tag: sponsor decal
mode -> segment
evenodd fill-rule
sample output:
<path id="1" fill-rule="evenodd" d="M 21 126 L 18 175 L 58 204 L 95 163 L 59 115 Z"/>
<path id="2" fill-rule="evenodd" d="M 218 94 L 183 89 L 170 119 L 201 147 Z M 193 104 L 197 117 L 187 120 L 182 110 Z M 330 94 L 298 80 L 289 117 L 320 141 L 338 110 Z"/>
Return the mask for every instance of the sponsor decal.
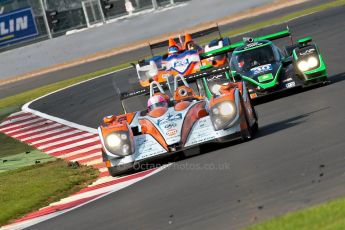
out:
<path id="1" fill-rule="evenodd" d="M 255 42 L 247 44 L 244 48 L 244 50 L 247 49 L 258 46 L 265 44 L 261 42 Z"/>
<path id="2" fill-rule="evenodd" d="M 207 81 L 212 81 L 216 80 L 221 79 L 223 78 L 223 74 L 219 74 L 217 75 L 216 75 L 206 78 Z"/>
<path id="3" fill-rule="evenodd" d="M 190 63 L 189 59 L 187 58 L 188 59 L 179 60 L 175 60 L 174 64 L 173 65 L 175 69 L 181 67 L 186 66 L 184 65 L 189 65 Z"/>
<path id="4" fill-rule="evenodd" d="M 270 80 L 274 79 L 273 78 L 273 76 L 270 72 L 269 74 L 265 74 L 258 77 L 259 82 L 262 82 Z"/>
<path id="5" fill-rule="evenodd" d="M 300 56 L 303 56 L 311 54 L 315 52 L 315 48 L 310 48 L 312 49 L 309 49 L 299 53 Z"/>
<path id="6" fill-rule="evenodd" d="M 273 69 L 271 64 L 267 64 L 265 65 L 259 66 L 251 69 L 251 73 L 255 75 L 256 75 L 266 72 L 272 71 Z"/>
<path id="7" fill-rule="evenodd" d="M 172 130 L 168 130 L 166 134 L 166 135 L 170 137 L 176 135 L 177 133 L 177 129 L 170 129 Z"/>
<path id="8" fill-rule="evenodd" d="M 182 113 L 173 114 L 169 113 L 167 113 L 169 114 L 165 117 L 161 119 L 158 119 L 156 123 L 157 123 L 158 126 L 168 125 L 170 123 L 175 121 L 182 120 Z"/>
<path id="9" fill-rule="evenodd" d="M 285 83 L 286 88 L 291 88 L 296 86 L 294 85 L 296 85 L 294 81 L 286 84 Z"/>
<path id="10" fill-rule="evenodd" d="M 12 11 L 6 14 L 0 15 L 0 46 L 5 45 L 11 43 L 15 43 L 38 35 L 38 33 L 35 20 L 33 16 L 32 8 L 19 9 L 21 10 Z"/>
<path id="11" fill-rule="evenodd" d="M 170 123 L 164 126 L 166 127 L 163 128 L 167 129 L 171 129 L 176 127 L 177 125 L 178 124 L 171 122 L 173 123 Z"/>
<path id="12" fill-rule="evenodd" d="M 169 71 L 173 69 L 177 71 L 178 73 L 183 74 L 185 73 L 192 64 L 196 64 L 200 62 L 200 58 L 198 53 L 196 52 L 198 51 L 189 51 L 181 54 L 175 55 L 172 56 L 167 58 L 167 62 L 166 65 L 167 71 Z"/>

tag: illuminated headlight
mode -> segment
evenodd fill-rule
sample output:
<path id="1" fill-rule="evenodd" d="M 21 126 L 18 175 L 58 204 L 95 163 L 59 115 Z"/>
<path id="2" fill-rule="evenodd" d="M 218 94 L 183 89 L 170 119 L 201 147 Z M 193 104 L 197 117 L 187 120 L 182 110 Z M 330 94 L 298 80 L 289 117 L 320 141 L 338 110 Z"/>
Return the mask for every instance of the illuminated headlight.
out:
<path id="1" fill-rule="evenodd" d="M 131 154 L 132 153 L 131 142 L 128 133 L 122 132 L 118 132 L 120 133 L 112 133 L 107 135 L 104 139 L 104 143 L 107 150 L 113 154 L 121 156 L 126 156 Z"/>
<path id="2" fill-rule="evenodd" d="M 225 129 L 227 128 L 229 124 L 233 121 L 236 116 L 236 107 L 234 103 L 233 102 L 225 101 L 227 102 L 222 102 L 217 105 L 214 106 L 211 111 L 211 118 L 213 122 L 214 126 L 216 130 Z"/>
<path id="3" fill-rule="evenodd" d="M 299 61 L 297 65 L 300 71 L 301 70 L 303 72 L 307 71 L 314 68 L 318 66 L 319 62 L 317 58 L 313 56 L 310 57 L 306 60 Z"/>
<path id="4" fill-rule="evenodd" d="M 110 148 L 114 148 L 119 147 L 120 143 L 121 145 L 121 140 L 119 136 L 115 134 L 109 134 L 106 138 L 105 140 L 107 144 Z"/>
<path id="5" fill-rule="evenodd" d="M 318 59 L 315 57 L 310 57 L 308 60 L 309 69 L 310 68 L 314 68 L 318 66 Z"/>
<path id="6" fill-rule="evenodd" d="M 220 115 L 225 116 L 230 116 L 234 114 L 235 110 L 234 104 L 229 102 L 225 102 L 221 104 L 220 103 L 219 109 Z"/>
<path id="7" fill-rule="evenodd" d="M 211 91 L 212 93 L 216 95 L 220 95 L 220 90 L 221 86 L 217 84 L 216 84 L 212 86 Z"/>
<path id="8" fill-rule="evenodd" d="M 298 64 L 298 68 L 303 72 L 307 71 L 309 68 L 308 62 L 306 61 L 300 61 Z"/>

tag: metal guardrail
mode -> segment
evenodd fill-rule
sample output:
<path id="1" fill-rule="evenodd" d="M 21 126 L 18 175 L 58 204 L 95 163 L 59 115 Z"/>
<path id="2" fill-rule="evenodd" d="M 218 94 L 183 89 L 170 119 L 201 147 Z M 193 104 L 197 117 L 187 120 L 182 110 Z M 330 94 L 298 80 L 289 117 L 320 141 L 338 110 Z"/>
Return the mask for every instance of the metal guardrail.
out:
<path id="1" fill-rule="evenodd" d="M 63 35 L 68 31 L 76 29 L 80 29 L 90 27 L 94 24 L 99 23 L 105 23 L 110 20 L 129 15 L 146 10 L 150 9 L 154 10 L 158 8 L 188 1 L 190 0 L 1 0 L 0 12 L 0 41 L 6 39 L 2 32 L 4 29 L 9 22 L 1 20 L 7 20 L 2 15 L 10 14 L 24 8 L 31 8 L 33 13 L 36 28 L 38 34 L 28 39 L 14 42 L 9 42 L 4 45 L 0 43 L 0 52 L 33 43 Z M 1 27 L 1 23 L 5 24 Z"/>

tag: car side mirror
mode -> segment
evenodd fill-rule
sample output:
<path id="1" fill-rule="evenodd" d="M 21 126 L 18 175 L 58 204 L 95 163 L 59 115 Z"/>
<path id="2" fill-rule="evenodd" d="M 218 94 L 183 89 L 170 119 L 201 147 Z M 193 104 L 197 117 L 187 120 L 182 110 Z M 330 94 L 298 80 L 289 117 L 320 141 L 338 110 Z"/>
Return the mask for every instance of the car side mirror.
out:
<path id="1" fill-rule="evenodd" d="M 287 66 L 291 64 L 292 64 L 293 60 L 292 56 L 288 57 L 282 60 L 282 62 L 283 66 Z"/>
<path id="2" fill-rule="evenodd" d="M 242 81 L 242 78 L 240 74 L 237 73 L 233 75 L 234 80 L 237 82 Z"/>

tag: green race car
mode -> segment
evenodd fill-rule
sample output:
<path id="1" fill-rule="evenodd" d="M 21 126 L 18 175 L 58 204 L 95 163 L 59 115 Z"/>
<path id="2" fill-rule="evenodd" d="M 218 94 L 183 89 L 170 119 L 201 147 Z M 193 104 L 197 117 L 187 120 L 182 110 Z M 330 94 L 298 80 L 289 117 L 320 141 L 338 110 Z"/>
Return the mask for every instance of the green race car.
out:
<path id="1" fill-rule="evenodd" d="M 289 29 L 280 32 L 256 38 L 243 38 L 243 41 L 235 43 L 217 50 L 201 54 L 202 58 L 205 58 L 226 53 L 230 61 L 231 74 L 234 80 L 238 81 L 242 80 L 247 82 L 250 95 L 252 99 L 270 94 L 275 92 L 300 86 L 305 86 L 317 83 L 328 83 L 328 78 L 327 69 L 320 52 L 317 46 L 310 37 L 300 39 L 297 44 L 285 46 L 283 51 L 271 41 L 285 37 L 291 36 Z"/>

